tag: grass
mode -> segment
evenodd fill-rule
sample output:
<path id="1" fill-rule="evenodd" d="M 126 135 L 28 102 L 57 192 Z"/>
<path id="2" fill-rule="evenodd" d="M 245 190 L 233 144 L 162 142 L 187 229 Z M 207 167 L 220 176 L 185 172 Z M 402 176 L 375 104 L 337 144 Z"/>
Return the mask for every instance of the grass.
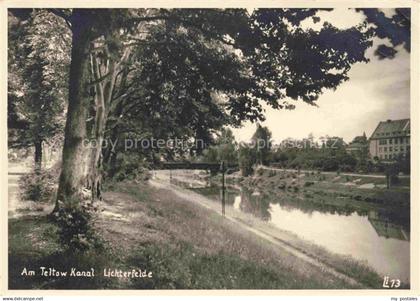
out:
<path id="1" fill-rule="evenodd" d="M 157 190 L 143 184 L 114 184 L 107 187 L 113 192 L 105 193 L 104 212 L 96 222 L 97 231 L 106 241 L 105 250 L 94 250 L 81 254 L 76 254 L 63 250 L 58 242 L 57 228 L 44 217 L 27 217 L 9 220 L 9 289 L 16 289 L 176 289 L 330 289 L 357 288 L 333 276 L 243 229 L 210 210 L 183 200 L 167 190 Z M 73 267 L 85 271 L 93 267 L 98 272 L 105 268 L 118 268 L 124 270 L 135 268 L 146 269 L 153 272 L 153 279 L 136 278 L 127 280 L 97 276 L 93 278 L 55 278 L 39 276 L 28 278 L 20 275 L 24 267 L 36 270 L 41 266 L 53 267 L 59 270 L 68 270 Z M 356 277 L 361 282 L 363 287 L 379 287 L 377 274 L 353 261 L 344 259 L 302 242 L 298 247 L 315 255 L 325 262 L 348 275 Z"/>
<path id="2" fill-rule="evenodd" d="M 115 251 L 119 247 L 114 245 L 110 247 L 108 252 L 99 252 L 94 250 L 84 254 L 75 254 L 61 249 L 57 242 L 56 229 L 45 217 L 32 217 L 23 219 L 13 219 L 9 221 L 10 234 L 9 243 L 9 289 L 116 289 L 120 288 L 145 289 L 162 289 L 245 288 L 316 288 L 323 284 L 317 281 L 309 281 L 301 276 L 297 278 L 290 269 L 275 270 L 275 265 L 258 263 L 220 250 L 216 253 L 204 252 L 186 241 L 160 243 L 156 241 L 133 246 L 126 256 L 121 256 Z M 124 283 L 115 280 L 102 277 L 88 278 L 61 278 L 40 276 L 38 272 L 41 267 L 52 267 L 60 271 L 68 271 L 74 267 L 79 270 L 88 270 L 92 267 L 98 272 L 107 267 L 116 267 L 126 270 L 137 267 L 147 267 L 147 271 L 153 271 L 154 278 L 144 280 L 140 278 Z M 37 275 L 29 278 L 21 275 L 23 268 L 36 271 Z"/>
<path id="3" fill-rule="evenodd" d="M 88 270 L 93 266 L 97 272 L 104 266 L 112 262 L 114 257 L 110 254 L 102 251 L 93 251 L 81 254 L 74 253 L 63 249 L 58 242 L 57 229 L 55 225 L 48 221 L 45 216 L 40 217 L 36 216 L 9 220 L 9 289 L 81 289 L 104 288 L 111 287 L 112 283 L 103 278 L 57 277 L 45 277 L 40 274 L 40 268 L 43 267 L 47 268 L 52 267 L 60 271 L 68 271 L 72 268 L 79 270 Z M 22 273 L 25 268 L 36 272 L 35 276 L 21 276 Z"/>
<path id="4" fill-rule="evenodd" d="M 175 246 L 166 245 L 158 246 L 150 245 L 135 252 L 133 257 L 129 258 L 131 262 L 135 263 L 144 262 L 159 276 L 146 281 L 141 280 L 135 281 L 132 284 L 135 289 L 141 288 L 186 289 L 190 288 L 199 289 L 247 289 L 256 287 L 260 289 L 293 288 L 314 288 L 312 283 L 300 283 L 291 277 L 287 271 L 283 273 L 269 266 L 263 265 L 259 265 L 254 262 L 245 260 L 231 254 L 222 253 L 214 254 L 202 254 L 190 244 L 186 243 L 182 243 Z"/>
<path id="5" fill-rule="evenodd" d="M 264 282 L 271 288 L 340 288 L 350 286 L 336 279 L 332 280 L 329 276 L 313 267 L 298 260 L 293 256 L 284 252 L 266 241 L 246 232 L 231 224 L 220 216 L 200 207 L 183 202 L 181 203 L 167 192 L 164 196 L 162 191 L 159 196 L 160 202 L 153 205 L 155 211 L 157 206 L 171 209 L 163 211 L 165 214 L 163 220 L 159 220 L 157 228 L 170 236 L 164 241 L 175 250 L 179 248 L 176 241 L 180 241 L 189 246 L 194 246 L 194 256 L 185 256 L 186 258 L 178 260 L 189 270 L 191 263 L 188 258 L 195 258 L 195 260 L 212 258 L 214 262 L 219 262 L 213 258 L 229 258 L 237 256 L 243 260 L 244 266 L 253 264 L 254 268 L 272 271 L 273 267 L 278 279 L 275 287 L 268 285 L 269 281 Z M 380 279 L 378 275 L 364 265 L 343 256 L 336 256 L 325 251 L 321 252 L 322 248 L 317 248 L 317 256 L 322 254 L 328 265 L 339 264 L 343 272 L 348 275 L 355 276 L 365 285 L 371 287 L 379 287 Z M 143 203 L 143 193 L 125 186 L 120 187 L 120 191 L 129 192 L 134 192 L 133 196 Z M 297 246 L 314 254 L 314 246 L 308 243 Z M 237 279 L 236 285 L 240 286 L 242 275 L 236 275 Z M 256 277 L 253 286 L 262 285 Z M 192 272 L 194 280 L 197 276 Z M 164 249 L 171 248 L 165 245 Z M 170 237 L 175 237 L 175 242 Z M 216 277 L 224 277 L 216 274 Z M 206 276 L 210 278 L 214 276 L 210 275 Z M 243 284 L 247 282 L 243 278 Z M 184 217 L 189 216 L 187 221 Z M 282 273 L 278 274 L 279 269 Z"/>

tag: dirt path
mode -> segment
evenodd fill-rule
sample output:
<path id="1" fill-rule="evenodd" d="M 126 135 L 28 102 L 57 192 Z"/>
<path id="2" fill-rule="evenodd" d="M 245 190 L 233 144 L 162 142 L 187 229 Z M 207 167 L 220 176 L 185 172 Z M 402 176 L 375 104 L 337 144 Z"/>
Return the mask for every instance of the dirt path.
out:
<path id="1" fill-rule="evenodd" d="M 310 254 L 306 254 L 293 246 L 283 239 L 274 236 L 261 229 L 249 226 L 246 221 L 233 217 L 227 210 L 225 218 L 242 228 L 260 237 L 281 248 L 302 260 L 317 267 L 323 272 L 331 274 L 331 275 L 344 281 L 351 285 L 358 286 L 364 286 L 357 281 L 357 280 L 346 275 L 325 264 L 317 259 L 316 257 Z M 165 189 L 169 190 L 182 199 L 186 201 L 198 204 L 221 215 L 220 207 L 216 206 L 214 201 L 212 201 L 205 197 L 192 191 L 186 190 L 161 180 L 150 180 L 150 184 L 154 187 L 160 189 Z"/>
<path id="2" fill-rule="evenodd" d="M 21 202 L 20 196 L 19 185 L 19 181 L 21 177 L 29 172 L 29 167 L 23 163 L 19 164 L 9 163 L 8 168 L 8 217 L 17 217 L 20 215 L 18 211 L 26 206 Z"/>

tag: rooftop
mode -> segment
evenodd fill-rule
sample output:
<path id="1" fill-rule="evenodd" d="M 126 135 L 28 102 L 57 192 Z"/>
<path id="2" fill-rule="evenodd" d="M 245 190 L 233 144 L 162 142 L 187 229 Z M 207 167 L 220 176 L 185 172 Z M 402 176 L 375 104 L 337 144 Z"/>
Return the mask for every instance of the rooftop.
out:
<path id="1" fill-rule="evenodd" d="M 386 138 L 390 137 L 409 136 L 410 134 L 410 119 L 402 119 L 398 120 L 392 120 L 382 121 L 380 122 L 370 138 L 370 139 L 375 138 Z"/>

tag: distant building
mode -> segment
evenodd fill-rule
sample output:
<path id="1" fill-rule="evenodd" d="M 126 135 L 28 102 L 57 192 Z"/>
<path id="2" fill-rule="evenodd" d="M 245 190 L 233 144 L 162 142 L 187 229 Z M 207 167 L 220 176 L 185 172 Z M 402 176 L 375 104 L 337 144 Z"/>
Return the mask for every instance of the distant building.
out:
<path id="1" fill-rule="evenodd" d="M 353 140 L 353 141 L 349 143 L 346 147 L 346 152 L 353 155 L 358 156 L 367 152 L 369 146 L 368 144 L 368 140 L 365 133 L 364 132 L 362 136 L 356 136 Z"/>
<path id="2" fill-rule="evenodd" d="M 392 160 L 398 157 L 407 155 L 410 151 L 410 119 L 403 119 L 399 120 L 393 120 L 381 121 L 376 128 L 369 140 L 369 151 L 371 159 L 378 159 L 386 161 Z"/>

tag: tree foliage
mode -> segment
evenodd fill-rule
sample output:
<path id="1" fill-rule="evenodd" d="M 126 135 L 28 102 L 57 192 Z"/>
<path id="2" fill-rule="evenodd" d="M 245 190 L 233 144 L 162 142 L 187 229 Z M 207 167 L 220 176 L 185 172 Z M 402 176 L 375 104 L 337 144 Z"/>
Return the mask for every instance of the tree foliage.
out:
<path id="1" fill-rule="evenodd" d="M 47 142 L 56 135 L 62 133 L 65 118 L 64 111 L 67 95 L 67 79 L 69 60 L 69 46 L 70 32 L 61 19 L 42 10 L 34 10 L 26 20 L 22 21 L 9 14 L 9 79 L 8 100 L 9 112 L 8 116 L 9 126 L 9 142 L 12 147 L 22 147 L 35 146 L 35 159 L 39 165 L 42 158 L 42 143 Z"/>
<path id="2" fill-rule="evenodd" d="M 251 139 L 252 140 L 252 144 L 254 148 L 258 163 L 261 164 L 267 165 L 269 163 L 270 159 L 270 153 L 272 141 L 271 142 L 272 135 L 270 131 L 267 127 L 262 126 L 259 124 L 257 124 L 257 128 Z"/>
<path id="3" fill-rule="evenodd" d="M 10 124 L 30 126 L 30 138 L 45 140 L 56 132 L 58 127 L 56 116 L 64 111 L 61 105 L 67 94 L 68 105 L 64 135 L 63 159 L 56 204 L 69 204 L 82 199 L 85 186 L 92 192 L 92 199 L 100 195 L 103 162 L 113 164 L 122 148 L 120 143 L 115 150 L 102 150 L 102 142 L 109 137 L 112 141 L 128 138 L 179 138 L 190 141 L 204 140 L 208 144 L 218 142 L 214 135 L 220 131 L 229 140 L 230 133 L 222 131 L 223 126 L 239 126 L 245 121 L 264 121 L 264 104 L 277 109 L 292 109 L 296 100 L 315 105 L 319 96 L 327 89 L 335 89 L 347 79 L 352 64 L 368 61 L 364 53 L 372 44 L 373 33 L 381 38 L 389 36 L 380 29 L 372 30 L 368 24 L 383 24 L 396 30 L 390 37 L 394 47 L 403 44 L 409 49 L 407 37 L 399 38 L 399 31 L 407 27 L 407 21 L 402 18 L 385 19 L 376 11 L 364 11 L 367 21 L 347 29 L 340 29 L 325 21 L 319 30 L 301 26 L 302 21 L 311 18 L 314 23 L 319 22 L 318 9 L 257 9 L 250 11 L 243 9 L 44 9 L 31 12 L 27 10 L 10 10 L 12 14 L 28 23 L 17 31 L 16 42 L 10 45 L 20 60 L 10 60 L 9 115 Z M 152 149 L 140 152 L 139 159 L 151 161 L 177 156 L 173 149 Z M 243 146 L 239 151 L 239 163 L 248 174 L 257 158 L 254 150 Z M 95 139 L 95 147 L 87 149 L 84 144 L 85 139 Z M 233 153 L 233 142 L 221 143 L 228 153 Z M 196 147 L 188 150 L 190 154 L 200 154 L 203 150 Z M 266 161 L 266 153 L 259 152 L 260 162 Z M 343 152 L 330 153 L 329 161 Z M 26 45 L 22 53 L 18 46 L 22 41 Z M 269 139 L 267 130 L 264 135 L 263 139 Z M 68 86 L 64 90 L 63 85 L 68 79 Z"/>
<path id="4" fill-rule="evenodd" d="M 203 156 L 202 161 L 209 163 L 219 163 L 223 161 L 227 164 L 238 164 L 238 143 L 236 142 L 232 132 L 229 128 L 222 128 L 222 129 L 215 140 L 214 144 L 205 150 Z"/>
<path id="5" fill-rule="evenodd" d="M 386 58 L 390 59 L 394 58 L 397 52 L 396 47 L 401 45 L 408 52 L 410 52 L 411 45 L 411 41 L 410 37 L 411 33 L 411 8 L 396 8 L 391 16 L 387 16 L 381 9 L 363 8 L 365 9 L 357 9 L 357 11 L 361 11 L 366 17 L 366 22 L 372 25 L 375 36 L 383 40 L 387 40 L 391 43 L 383 43 L 379 45 L 375 51 L 375 55 L 382 59 Z"/>

